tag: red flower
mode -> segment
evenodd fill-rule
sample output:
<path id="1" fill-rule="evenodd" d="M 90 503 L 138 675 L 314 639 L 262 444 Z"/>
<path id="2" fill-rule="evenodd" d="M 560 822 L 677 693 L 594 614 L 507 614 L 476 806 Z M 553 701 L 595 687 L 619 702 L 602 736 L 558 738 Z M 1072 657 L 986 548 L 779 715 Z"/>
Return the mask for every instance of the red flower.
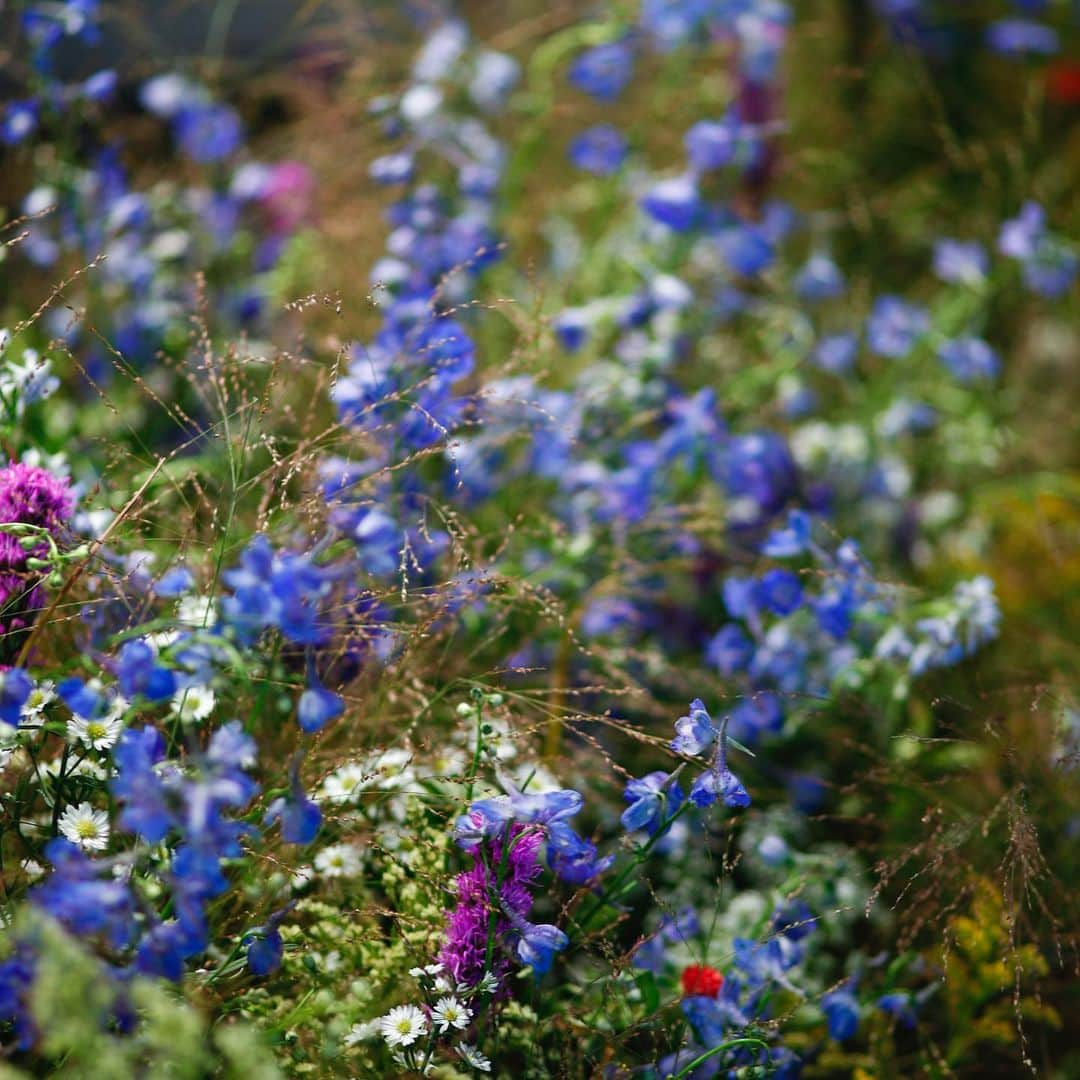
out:
<path id="1" fill-rule="evenodd" d="M 1067 61 L 1062 61 L 1050 66 L 1047 72 L 1047 93 L 1050 99 L 1059 105 L 1073 105 L 1080 104 L 1080 64 Z"/>
<path id="2" fill-rule="evenodd" d="M 714 997 L 719 993 L 724 981 L 723 974 L 711 966 L 694 964 L 684 968 L 681 978 L 684 996 L 701 996 Z"/>

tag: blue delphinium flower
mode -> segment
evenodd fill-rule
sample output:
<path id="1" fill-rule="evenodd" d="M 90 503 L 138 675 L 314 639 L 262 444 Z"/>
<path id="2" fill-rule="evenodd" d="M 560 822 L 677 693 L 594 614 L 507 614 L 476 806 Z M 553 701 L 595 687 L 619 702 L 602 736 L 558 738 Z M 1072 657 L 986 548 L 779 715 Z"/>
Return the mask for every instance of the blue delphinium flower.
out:
<path id="1" fill-rule="evenodd" d="M 18 727 L 22 709 L 34 688 L 34 682 L 25 671 L 19 668 L 12 668 L 0 673 L 0 721 L 13 727 Z"/>
<path id="2" fill-rule="evenodd" d="M 511 823 L 548 826 L 576 815 L 581 809 L 584 800 L 580 793 L 571 789 L 531 794 L 522 792 L 504 780 L 508 794 L 470 803 L 467 813 L 459 817 L 455 825 L 455 839 L 465 850 L 471 850 L 483 839 L 496 837 Z"/>
<path id="3" fill-rule="evenodd" d="M 582 886 L 590 884 L 609 869 L 614 862 L 615 854 L 599 857 L 596 845 L 591 841 L 579 836 L 570 825 L 563 821 L 555 821 L 548 825 L 548 838 L 547 857 L 552 870 L 559 878 L 574 886 Z"/>
<path id="4" fill-rule="evenodd" d="M 966 382 L 983 379 L 993 379 L 1000 371 L 1000 361 L 998 355 L 988 343 L 981 339 L 973 337 L 963 337 L 942 342 L 938 347 L 937 354 L 940 361 L 959 381 Z"/>
<path id="5" fill-rule="evenodd" d="M 597 176 L 608 176 L 617 172 L 622 165 L 627 155 L 627 141 L 618 129 L 610 125 L 598 125 L 587 129 L 576 136 L 571 143 L 569 149 L 569 160 L 578 168 Z"/>
<path id="6" fill-rule="evenodd" d="M 700 196 L 693 176 L 685 175 L 657 181 L 641 198 L 641 208 L 653 219 L 677 232 L 685 232 L 692 228 L 698 220 L 702 207 Z"/>
<path id="7" fill-rule="evenodd" d="M 834 1039 L 842 1042 L 851 1038 L 856 1034 L 859 1023 L 859 1007 L 856 999 L 850 990 L 842 988 L 825 995 L 820 1002 L 826 1017 L 829 1035 Z"/>
<path id="8" fill-rule="evenodd" d="M 734 159 L 738 147 L 739 137 L 737 123 L 729 120 L 713 121 L 702 120 L 696 123 L 687 131 L 684 140 L 688 160 L 695 171 L 703 172 L 723 168 Z"/>
<path id="9" fill-rule="evenodd" d="M 678 782 L 662 771 L 654 771 L 644 777 L 628 781 L 624 791 L 624 799 L 629 805 L 621 814 L 621 824 L 629 832 L 642 830 L 652 835 L 665 826 L 683 803 L 683 794 Z"/>
<path id="10" fill-rule="evenodd" d="M 610 102 L 618 98 L 632 77 L 634 56 L 632 45 L 627 39 L 591 47 L 580 53 L 571 64 L 568 75 L 570 84 L 601 102 Z"/>
<path id="11" fill-rule="evenodd" d="M 891 359 L 902 359 L 908 355 L 918 340 L 929 329 L 929 319 L 924 309 L 906 302 L 898 297 L 885 295 L 876 300 L 866 325 L 867 339 L 871 348 L 881 356 Z"/>
<path id="12" fill-rule="evenodd" d="M 161 701 L 172 697 L 177 689 L 176 677 L 173 671 L 159 664 L 157 651 L 150 643 L 142 639 L 135 639 L 124 644 L 117 655 L 116 666 L 117 681 L 124 696 L 130 698 L 142 695 L 150 701 Z"/>
<path id="13" fill-rule="evenodd" d="M 711 639 L 706 648 L 706 660 L 714 666 L 721 675 L 728 677 L 745 670 L 753 658 L 755 648 L 753 643 L 736 623 L 728 623 Z"/>
<path id="14" fill-rule="evenodd" d="M 789 558 L 803 554 L 809 549 L 812 523 L 811 517 L 803 510 L 791 510 L 785 525 L 772 531 L 760 547 L 762 554 L 775 558 Z"/>
<path id="15" fill-rule="evenodd" d="M 344 710 L 344 701 L 339 695 L 327 689 L 312 674 L 311 683 L 302 693 L 298 703 L 297 716 L 300 727 L 306 733 L 310 734 L 321 730 L 328 722 L 341 714 Z"/>
<path id="16" fill-rule="evenodd" d="M 773 245 L 760 227 L 754 225 L 738 224 L 722 230 L 718 238 L 718 243 L 722 257 L 729 268 L 734 272 L 743 276 L 752 277 L 770 266 L 774 260 L 775 254 Z"/>
<path id="17" fill-rule="evenodd" d="M 322 822 L 322 814 L 317 804 L 307 798 L 299 784 L 298 778 L 294 777 L 289 795 L 280 797 L 271 804 L 264 819 L 264 824 L 269 825 L 276 821 L 280 821 L 282 838 L 285 842 L 300 845 L 310 844 L 317 835 Z"/>
<path id="18" fill-rule="evenodd" d="M 909 1030 L 913 1029 L 917 1026 L 918 1018 L 912 1003 L 912 996 L 907 991 L 895 991 L 879 997 L 876 1003 L 877 1007 Z"/>
<path id="19" fill-rule="evenodd" d="M 239 116 L 231 107 L 207 102 L 200 102 L 181 108 L 174 118 L 173 125 L 174 134 L 184 153 L 194 161 L 203 164 L 219 161 L 230 156 L 239 148 L 243 139 L 243 130 Z"/>
<path id="20" fill-rule="evenodd" d="M 795 292 L 801 299 L 812 302 L 833 299 L 843 294 L 846 286 L 844 276 L 833 260 L 824 254 L 815 253 L 799 271 L 794 280 Z"/>
<path id="21" fill-rule="evenodd" d="M 503 909 L 510 921 L 517 936 L 515 951 L 522 964 L 531 966 L 538 977 L 548 972 L 553 964 L 555 954 L 564 950 L 570 942 L 568 936 L 557 927 L 551 924 L 531 924 L 509 905 L 504 905 Z"/>
<path id="22" fill-rule="evenodd" d="M 1058 34 L 1052 28 L 1033 20 L 1018 18 L 998 19 L 990 24 L 986 31 L 986 43 L 991 50 L 1005 56 L 1015 57 L 1027 55 L 1053 55 L 1060 50 L 1060 40 Z"/>
<path id="23" fill-rule="evenodd" d="M 728 807 L 744 807 L 750 805 L 750 797 L 739 780 L 727 765 L 726 729 L 728 717 L 716 726 L 700 698 L 693 700 L 688 715 L 680 718 L 676 723 L 676 736 L 670 745 L 675 752 L 695 757 L 714 746 L 710 767 L 695 780 L 688 797 L 696 807 L 703 808 L 713 805 L 720 798 Z M 624 826 L 628 815 L 633 810 L 636 817 L 644 817 L 649 811 L 658 812 L 659 792 L 656 781 L 646 787 L 646 782 L 659 777 L 661 787 L 666 774 L 654 773 L 643 781 L 631 781 L 642 786 L 639 794 L 635 791 L 638 800 L 623 816 Z M 631 799 L 631 789 L 628 784 L 625 798 Z"/>
<path id="24" fill-rule="evenodd" d="M 6 107 L 0 125 L 0 141 L 7 145 L 16 145 L 28 138 L 37 130 L 39 119 L 39 106 L 37 101 L 28 98 L 28 100 L 11 102 Z"/>
<path id="25" fill-rule="evenodd" d="M 758 581 L 756 587 L 756 597 L 758 606 L 779 615 L 788 615 L 797 610 L 802 604 L 802 586 L 797 575 L 789 571 L 781 569 L 774 569 L 766 572 Z"/>
<path id="26" fill-rule="evenodd" d="M 934 248 L 933 266 L 935 274 L 943 281 L 954 284 L 977 285 L 986 280 L 989 267 L 989 260 L 985 248 L 977 242 L 966 242 L 944 238 L 937 241 Z"/>
<path id="27" fill-rule="evenodd" d="M 846 375 L 852 370 L 858 351 L 858 339 L 856 335 L 848 333 L 841 333 L 824 337 L 819 341 L 810 355 L 811 362 L 820 369 L 836 375 Z"/>

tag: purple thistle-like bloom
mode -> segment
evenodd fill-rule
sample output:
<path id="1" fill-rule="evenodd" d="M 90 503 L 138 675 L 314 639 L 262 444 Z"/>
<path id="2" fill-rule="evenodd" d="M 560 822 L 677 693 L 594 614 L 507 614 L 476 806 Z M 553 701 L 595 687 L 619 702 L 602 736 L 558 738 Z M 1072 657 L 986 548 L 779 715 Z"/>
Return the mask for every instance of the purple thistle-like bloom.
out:
<path id="1" fill-rule="evenodd" d="M 504 877 L 498 892 L 499 902 L 495 904 L 496 875 L 503 862 L 503 845 L 501 841 L 492 841 L 487 844 L 488 860 L 486 865 L 476 848 L 474 865 L 456 878 L 457 907 L 448 914 L 446 937 L 438 959 L 458 983 L 475 987 L 488 969 L 501 980 L 510 968 L 506 952 L 502 946 L 514 931 L 514 925 L 507 912 L 513 913 L 514 921 L 524 919 L 532 908 L 532 891 L 541 870 L 537 860 L 544 838 L 544 829 L 513 824 L 510 828 L 510 847 L 506 855 Z M 489 936 L 494 917 L 493 949 L 489 968 L 487 955 Z"/>
<path id="2" fill-rule="evenodd" d="M 73 511 L 75 498 L 66 480 L 38 467 L 13 462 L 0 471 L 0 523 L 28 523 L 54 532 L 60 530 Z M 36 583 L 37 575 L 28 571 L 27 560 L 32 557 L 43 557 L 49 550 L 44 542 L 27 551 L 16 536 L 3 532 L 0 536 L 0 634 L 27 627 L 33 619 L 29 613 L 41 606 L 43 597 L 41 588 Z"/>

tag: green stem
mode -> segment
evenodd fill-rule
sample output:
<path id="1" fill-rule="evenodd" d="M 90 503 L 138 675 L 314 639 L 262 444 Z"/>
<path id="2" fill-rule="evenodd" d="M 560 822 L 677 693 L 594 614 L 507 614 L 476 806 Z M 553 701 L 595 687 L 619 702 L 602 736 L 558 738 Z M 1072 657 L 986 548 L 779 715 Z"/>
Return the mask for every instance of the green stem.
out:
<path id="1" fill-rule="evenodd" d="M 760 1039 L 752 1037 L 736 1038 L 722 1043 L 700 1055 L 679 1071 L 672 1080 L 681 1080 L 691 1074 L 693 1070 L 711 1058 L 725 1051 L 742 1046 L 753 1045 L 766 1049 L 768 1048 L 766 1043 Z"/>

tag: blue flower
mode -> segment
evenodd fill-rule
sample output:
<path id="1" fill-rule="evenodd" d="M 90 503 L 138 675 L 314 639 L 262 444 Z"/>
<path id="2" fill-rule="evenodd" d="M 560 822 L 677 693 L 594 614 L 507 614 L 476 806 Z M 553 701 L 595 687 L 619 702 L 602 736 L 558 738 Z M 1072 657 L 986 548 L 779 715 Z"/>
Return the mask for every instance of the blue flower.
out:
<path id="1" fill-rule="evenodd" d="M 610 868 L 616 857 L 612 854 L 599 859 L 595 843 L 581 837 L 566 822 L 558 821 L 548 826 L 548 860 L 552 870 L 561 879 L 574 886 L 588 885 Z"/>
<path id="2" fill-rule="evenodd" d="M 105 708 L 106 700 L 99 687 L 94 685 L 88 685 L 81 679 L 77 677 L 72 677 L 60 683 L 56 689 L 59 696 L 72 712 L 82 717 L 91 718 L 96 716 Z"/>
<path id="3" fill-rule="evenodd" d="M 12 668 L 4 672 L 0 672 L 0 721 L 14 727 L 18 727 L 22 709 L 34 688 L 34 683 L 28 674 L 20 668 Z"/>
<path id="4" fill-rule="evenodd" d="M 834 1039 L 842 1042 L 851 1038 L 856 1034 L 859 1023 L 859 1006 L 854 996 L 849 990 L 841 989 L 824 996 L 820 1003 L 826 1017 L 829 1035 Z"/>
<path id="5" fill-rule="evenodd" d="M 310 844 L 317 835 L 322 822 L 322 815 L 319 807 L 300 792 L 296 792 L 287 797 L 280 797 L 272 803 L 263 822 L 268 825 L 280 819 L 282 838 L 285 842 L 300 845 Z"/>
<path id="6" fill-rule="evenodd" d="M 935 243 L 933 262 L 934 271 L 941 280 L 954 284 L 977 285 L 985 280 L 989 269 L 989 261 L 985 248 L 977 242 L 966 242 L 944 238 Z"/>
<path id="7" fill-rule="evenodd" d="M 271 974 L 280 968 L 283 944 L 280 932 L 275 928 L 259 928 L 245 934 L 241 942 L 246 945 L 246 958 L 248 967 L 252 974 L 261 977 Z"/>
<path id="8" fill-rule="evenodd" d="M 986 33 L 987 46 L 993 51 L 1005 56 L 1016 57 L 1028 54 L 1043 55 L 1053 55 L 1060 50 L 1060 40 L 1057 33 L 1052 28 L 1032 20 L 1017 18 L 997 19 L 988 26 Z"/>
<path id="9" fill-rule="evenodd" d="M 811 302 L 832 299 L 843 294 L 846 284 L 843 274 L 830 258 L 822 254 L 814 254 L 800 270 L 794 280 L 795 293 L 802 299 Z"/>
<path id="10" fill-rule="evenodd" d="M 812 520 L 808 514 L 800 510 L 794 510 L 789 513 L 785 526 L 772 531 L 763 543 L 760 550 L 765 555 L 776 558 L 786 558 L 800 555 L 809 550 Z"/>
<path id="11" fill-rule="evenodd" d="M 790 571 L 782 569 L 776 569 L 766 572 L 757 583 L 755 593 L 758 605 L 778 615 L 785 616 L 797 610 L 802 605 L 802 587 L 798 576 Z"/>
<path id="12" fill-rule="evenodd" d="M 937 353 L 939 359 L 957 379 L 963 382 L 993 378 L 999 373 L 1000 363 L 998 355 L 984 340 L 973 337 L 964 337 L 946 341 L 939 345 Z"/>
<path id="13" fill-rule="evenodd" d="M 620 819 L 623 826 L 628 832 L 643 830 L 652 835 L 665 825 L 683 803 L 683 793 L 677 782 L 671 782 L 669 774 L 662 771 L 655 771 L 642 778 L 629 780 L 624 791 L 624 800 L 630 804 L 623 812 Z"/>
<path id="14" fill-rule="evenodd" d="M 706 658 L 721 674 L 729 678 L 747 668 L 754 655 L 754 644 L 737 624 L 728 623 L 710 641 L 706 648 Z"/>
<path id="15" fill-rule="evenodd" d="M 175 673 L 157 663 L 157 651 L 145 640 L 137 639 L 125 643 L 119 651 L 116 662 L 116 674 L 121 691 L 126 697 L 133 698 L 140 694 L 150 701 L 160 701 L 173 697 L 177 687 Z"/>
<path id="16" fill-rule="evenodd" d="M 876 1002 L 877 1007 L 892 1017 L 909 1030 L 915 1028 L 917 1024 L 917 1016 L 912 1004 L 911 995 L 903 990 L 882 995 Z"/>
<path id="17" fill-rule="evenodd" d="M 744 808 L 750 805 L 751 799 L 738 777 L 725 766 L 721 767 L 715 766 L 709 768 L 697 778 L 691 788 L 689 799 L 697 808 L 705 808 L 714 804 L 719 797 L 727 807 Z"/>
<path id="18" fill-rule="evenodd" d="M 709 171 L 722 168 L 733 160 L 738 146 L 739 138 L 737 124 L 729 120 L 715 121 L 703 121 L 696 122 L 687 132 L 684 141 L 688 159 L 692 167 L 698 171 Z"/>
<path id="19" fill-rule="evenodd" d="M 578 168 L 595 175 L 602 176 L 612 175 L 619 170 L 627 155 L 627 141 L 618 129 L 610 125 L 598 125 L 587 129 L 575 137 L 569 148 L 569 160 Z"/>
<path id="20" fill-rule="evenodd" d="M 876 300 L 867 322 L 867 338 L 871 348 L 880 355 L 890 359 L 902 359 L 909 354 L 917 341 L 929 329 L 929 319 L 924 309 L 907 303 L 896 296 L 885 295 Z"/>
<path id="21" fill-rule="evenodd" d="M 641 199 L 641 207 L 650 217 L 677 232 L 684 232 L 690 229 L 697 221 L 701 207 L 700 197 L 693 177 L 687 175 L 663 180 L 655 184 Z"/>
<path id="22" fill-rule="evenodd" d="M 759 227 L 750 225 L 736 225 L 726 229 L 719 235 L 718 242 L 721 253 L 728 267 L 734 272 L 747 277 L 756 275 L 772 264 L 774 257 L 774 249 L 772 244 Z"/>
<path id="23" fill-rule="evenodd" d="M 309 734 L 321 730 L 328 722 L 341 714 L 344 709 L 344 701 L 339 695 L 329 690 L 316 681 L 302 692 L 299 700 L 297 712 L 299 725 L 304 732 Z"/>
<path id="24" fill-rule="evenodd" d="M 626 39 L 592 47 L 581 52 L 572 63 L 568 75 L 571 84 L 601 102 L 612 102 L 619 96 L 632 77 L 634 56 L 632 47 Z"/>
<path id="25" fill-rule="evenodd" d="M 680 717 L 675 723 L 676 737 L 670 744 L 673 751 L 690 756 L 695 756 L 704 752 L 712 743 L 717 734 L 717 730 L 701 699 L 695 699 L 691 702 L 689 715 Z"/>
<path id="26" fill-rule="evenodd" d="M 841 333 L 824 337 L 817 344 L 810 357 L 812 363 L 823 371 L 838 375 L 845 375 L 852 370 L 858 351 L 858 337 L 850 333 Z"/>
<path id="27" fill-rule="evenodd" d="M 182 149 L 192 160 L 202 164 L 218 161 L 229 156 L 238 149 L 243 139 L 243 131 L 239 116 L 230 107 L 206 102 L 199 102 L 180 109 L 173 121 L 174 134 Z"/>
<path id="28" fill-rule="evenodd" d="M 784 713 L 779 698 L 773 692 L 761 691 L 740 702 L 731 713 L 729 723 L 732 737 L 751 744 L 759 742 L 764 735 L 777 733 L 783 729 Z"/>
<path id="29" fill-rule="evenodd" d="M 119 823 L 123 828 L 140 835 L 153 844 L 162 840 L 175 823 L 164 781 L 155 768 L 164 755 L 165 744 L 161 733 L 154 727 L 148 726 L 141 729 L 125 729 L 113 753 L 113 758 L 117 771 L 110 785 L 113 795 L 121 804 Z"/>
<path id="30" fill-rule="evenodd" d="M 532 967 L 536 975 L 540 976 L 549 971 L 552 966 L 555 954 L 564 950 L 570 942 L 567 935 L 552 924 L 531 924 L 509 908 L 507 912 L 518 935 L 516 954 L 521 962 Z"/>
<path id="31" fill-rule="evenodd" d="M 16 145 L 30 136 L 36 131 L 38 124 L 39 107 L 38 102 L 31 100 L 10 102 L 7 106 L 0 124 L 0 141 L 8 145 Z"/>

